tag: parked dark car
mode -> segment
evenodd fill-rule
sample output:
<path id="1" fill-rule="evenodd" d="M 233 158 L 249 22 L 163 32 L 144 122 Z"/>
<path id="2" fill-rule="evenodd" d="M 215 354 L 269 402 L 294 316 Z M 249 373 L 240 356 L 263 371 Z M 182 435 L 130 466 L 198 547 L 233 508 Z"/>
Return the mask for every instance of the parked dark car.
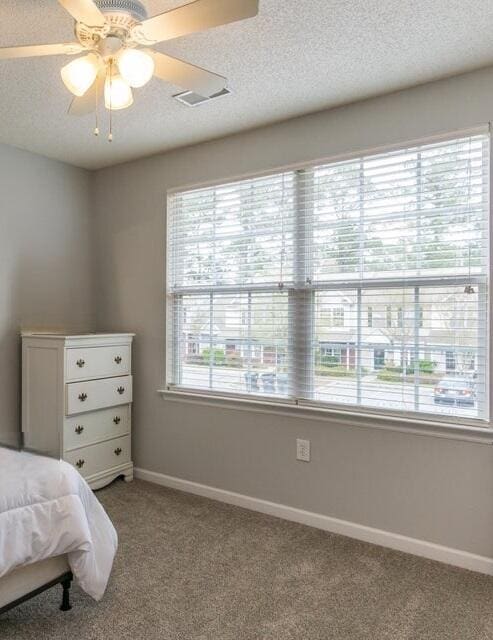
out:
<path id="1" fill-rule="evenodd" d="M 259 381 L 261 382 L 262 388 L 262 392 L 270 395 L 275 394 L 286 395 L 288 391 L 288 375 L 285 373 L 280 373 L 268 372 L 261 374 L 254 372 L 246 372 L 244 375 L 247 391 L 252 392 L 256 392 L 260 391 Z"/>
<path id="2" fill-rule="evenodd" d="M 261 380 L 263 389 L 262 389 L 264 393 L 269 394 L 274 394 L 276 391 L 275 385 L 276 383 L 276 373 L 262 373 L 261 376 Z"/>
<path id="3" fill-rule="evenodd" d="M 259 374 L 255 372 L 248 372 L 244 374 L 247 390 L 247 391 L 252 392 L 258 391 L 259 387 L 258 382 Z"/>
<path id="4" fill-rule="evenodd" d="M 446 378 L 441 380 L 434 389 L 434 402 L 437 404 L 442 403 L 460 405 L 474 405 L 476 400 L 476 390 L 474 380 L 467 378 L 452 378 Z"/>
<path id="5" fill-rule="evenodd" d="M 282 395 L 286 395 L 288 391 L 288 375 L 285 373 L 281 373 L 277 374 L 277 392 Z"/>

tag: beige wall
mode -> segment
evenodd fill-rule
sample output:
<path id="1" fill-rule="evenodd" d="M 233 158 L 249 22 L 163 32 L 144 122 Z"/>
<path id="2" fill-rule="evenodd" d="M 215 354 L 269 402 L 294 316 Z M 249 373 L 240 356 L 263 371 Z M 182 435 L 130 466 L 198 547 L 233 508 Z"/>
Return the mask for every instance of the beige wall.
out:
<path id="1" fill-rule="evenodd" d="M 329 419 L 325 422 L 189 404 L 164 398 L 155 391 L 163 386 L 165 343 L 165 202 L 167 189 L 272 169 L 285 164 L 307 161 L 485 123 L 493 116 L 493 68 L 342 108 L 305 117 L 269 127 L 103 170 L 96 174 L 96 236 L 98 261 L 97 322 L 103 330 L 135 330 L 135 403 L 134 460 L 139 467 L 372 526 L 493 557 L 493 448 L 486 445 L 364 428 L 338 426 Z M 309 464 L 295 462 L 295 437 L 311 438 L 313 461 Z"/>
<path id="2" fill-rule="evenodd" d="M 20 350 L 19 331 L 24 328 L 75 330 L 91 329 L 93 325 L 91 240 L 92 226 L 91 176 L 88 172 L 4 145 L 0 145 L 0 266 L 2 276 L 0 280 L 0 443 L 16 446 L 19 437 L 20 375 Z"/>

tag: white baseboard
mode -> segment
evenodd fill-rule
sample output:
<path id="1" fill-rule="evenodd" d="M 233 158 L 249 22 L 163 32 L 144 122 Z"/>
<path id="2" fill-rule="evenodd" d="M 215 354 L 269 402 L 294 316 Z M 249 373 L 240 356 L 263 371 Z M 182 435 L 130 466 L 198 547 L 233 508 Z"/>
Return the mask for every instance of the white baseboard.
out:
<path id="1" fill-rule="evenodd" d="M 316 513 L 311 512 L 194 482 L 135 467 L 134 472 L 136 478 L 144 480 L 170 488 L 198 495 L 215 500 L 302 524 L 370 543 L 459 567 L 493 576 L 493 558 L 473 554 L 469 552 L 390 532 Z"/>

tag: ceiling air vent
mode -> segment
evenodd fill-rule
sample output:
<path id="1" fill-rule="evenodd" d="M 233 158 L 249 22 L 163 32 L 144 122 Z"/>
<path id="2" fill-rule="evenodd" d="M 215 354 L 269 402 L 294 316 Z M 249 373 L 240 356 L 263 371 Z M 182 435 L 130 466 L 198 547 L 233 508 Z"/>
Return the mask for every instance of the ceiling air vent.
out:
<path id="1" fill-rule="evenodd" d="M 230 89 L 225 88 L 220 91 L 208 97 L 203 96 L 196 93 L 192 91 L 187 91 L 177 94 L 173 96 L 176 100 L 190 107 L 195 107 L 199 105 L 228 95 L 232 93 Z"/>

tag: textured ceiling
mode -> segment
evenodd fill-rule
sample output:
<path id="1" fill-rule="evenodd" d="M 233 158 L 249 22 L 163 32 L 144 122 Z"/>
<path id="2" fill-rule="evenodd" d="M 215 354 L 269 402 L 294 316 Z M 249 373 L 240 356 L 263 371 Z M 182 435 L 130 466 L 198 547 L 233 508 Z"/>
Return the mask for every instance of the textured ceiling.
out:
<path id="1" fill-rule="evenodd" d="M 157 49 L 227 76 L 234 92 L 232 96 L 191 109 L 170 99 L 177 88 L 156 80 L 135 92 L 135 106 L 114 116 L 115 141 L 110 145 L 102 135 L 98 140 L 92 136 L 93 117 L 74 118 L 65 114 L 71 98 L 60 80 L 59 69 L 69 58 L 61 57 L 0 61 L 0 141 L 24 148 L 86 168 L 97 168 L 246 129 L 469 70 L 493 63 L 493 2 L 489 0 L 328 0 L 260 0 L 260 15 L 256 18 L 157 45 Z M 73 40 L 73 21 L 55 0 L 0 0 L 0 46 L 68 41 Z M 146 0 L 149 16 L 183 4 L 186 0 Z"/>

